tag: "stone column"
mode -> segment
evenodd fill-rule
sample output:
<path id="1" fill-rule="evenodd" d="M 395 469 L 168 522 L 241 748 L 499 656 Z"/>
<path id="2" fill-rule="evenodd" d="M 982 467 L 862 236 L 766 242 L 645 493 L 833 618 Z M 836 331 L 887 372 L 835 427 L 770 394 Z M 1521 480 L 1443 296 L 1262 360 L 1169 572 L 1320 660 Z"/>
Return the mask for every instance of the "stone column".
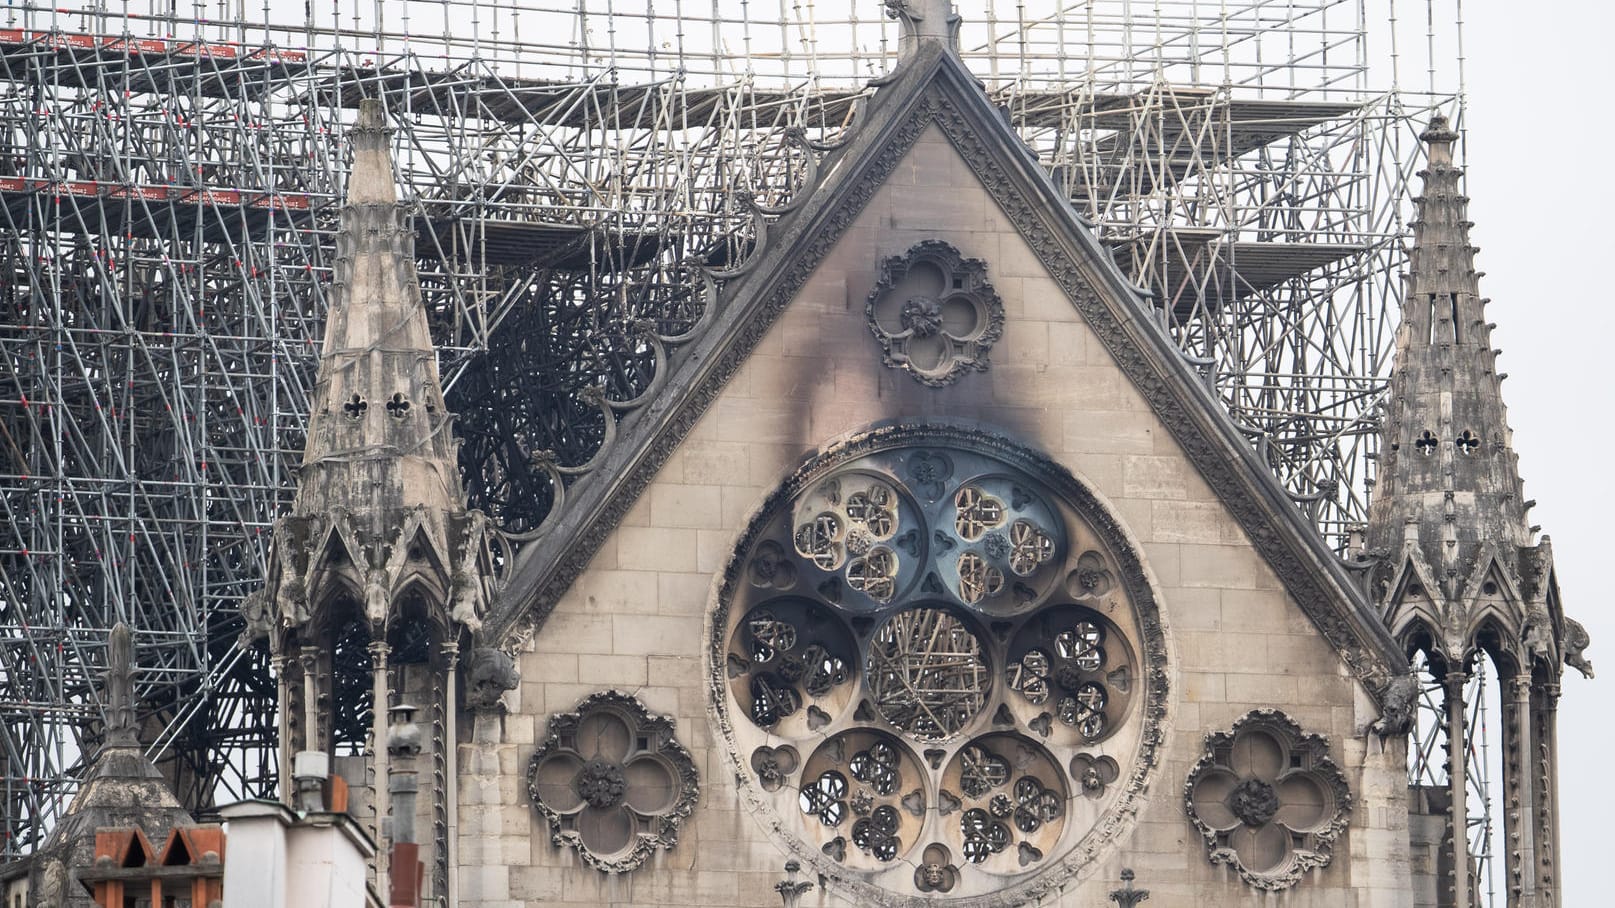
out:
<path id="1" fill-rule="evenodd" d="M 372 792 L 376 823 L 374 831 L 379 847 L 386 818 L 390 816 L 389 781 L 389 737 L 388 706 L 390 702 L 388 678 L 388 658 L 391 649 L 384 639 L 371 641 L 367 647 L 371 657 L 373 682 L 372 697 L 372 729 L 371 736 Z M 388 900 L 388 860 L 390 853 L 388 847 L 380 846 L 376 853 L 376 883 L 379 895 L 384 903 Z"/>
<path id="2" fill-rule="evenodd" d="M 1553 682 L 1543 682 L 1533 685 L 1535 713 L 1532 772 L 1537 783 L 1536 814 L 1537 852 L 1535 856 L 1535 868 L 1539 876 L 1539 904 L 1544 908 L 1560 908 L 1562 901 L 1561 889 L 1558 883 L 1557 861 L 1561 853 L 1559 822 L 1559 789 L 1557 777 L 1557 735 L 1556 712 L 1561 686 Z"/>
<path id="3" fill-rule="evenodd" d="M 1535 738 L 1532 733 L 1531 685 L 1528 677 L 1518 674 L 1506 682 L 1505 689 L 1508 696 L 1505 730 L 1507 759 L 1517 766 L 1509 775 L 1509 794 L 1512 801 L 1505 816 L 1505 837 L 1508 844 L 1513 872 L 1517 874 L 1517 890 L 1510 902 L 1519 908 L 1537 908 L 1537 859 L 1535 827 L 1538 823 L 1534 795 L 1537 775 L 1534 758 Z"/>
<path id="4" fill-rule="evenodd" d="M 319 726 L 319 693 L 318 689 L 319 669 L 319 649 L 313 646 L 303 646 L 299 651 L 299 664 L 303 674 L 303 734 L 299 746 L 291 749 L 295 751 L 311 750 L 326 751 L 320 739 Z"/>
<path id="5" fill-rule="evenodd" d="M 291 765 L 292 743 L 291 693 L 288 676 L 291 660 L 283 654 L 272 656 L 270 663 L 272 672 L 276 678 L 278 698 L 277 721 L 279 746 L 277 755 L 278 781 L 282 801 L 288 804 L 292 803 L 292 792 L 290 788 L 292 773 Z"/>
<path id="6" fill-rule="evenodd" d="M 1467 835 L 1467 739 L 1464 688 L 1468 680 L 1468 672 L 1448 672 L 1444 678 L 1444 703 L 1447 715 L 1447 737 L 1452 868 L 1451 904 L 1460 908 L 1468 908 L 1472 905 L 1470 870 Z"/>
<path id="7" fill-rule="evenodd" d="M 444 710 L 440 739 L 435 742 L 442 770 L 440 789 L 436 794 L 443 806 L 445 825 L 434 844 L 434 860 L 440 871 L 442 890 L 432 894 L 439 897 L 448 896 L 448 904 L 459 905 L 455 855 L 457 851 L 457 796 L 456 792 L 457 750 L 454 743 L 456 735 L 458 706 L 456 677 L 458 657 L 458 642 L 449 639 L 441 645 L 445 665 L 440 676 L 444 688 L 442 693 Z"/>

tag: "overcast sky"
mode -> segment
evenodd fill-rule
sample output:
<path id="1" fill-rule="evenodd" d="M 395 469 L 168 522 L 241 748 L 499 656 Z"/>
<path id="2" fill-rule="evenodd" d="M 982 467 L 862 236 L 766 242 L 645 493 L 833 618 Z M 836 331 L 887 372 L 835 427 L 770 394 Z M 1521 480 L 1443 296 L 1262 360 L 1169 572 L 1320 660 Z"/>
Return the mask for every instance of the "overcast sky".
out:
<path id="1" fill-rule="evenodd" d="M 1599 591 L 1604 578 L 1598 565 L 1611 558 L 1607 521 L 1615 510 L 1609 462 L 1615 435 L 1610 392 L 1615 350 L 1604 349 L 1615 337 L 1615 302 L 1598 275 L 1612 256 L 1606 229 L 1615 197 L 1593 157 L 1614 130 L 1599 91 L 1610 84 L 1611 54 L 1608 38 L 1615 16 L 1606 4 L 1466 3 L 1469 191 L 1484 294 L 1494 299 L 1488 317 L 1499 325 L 1493 339 L 1504 352 L 1498 368 L 1511 376 L 1503 386 L 1528 497 L 1539 500 L 1532 518 L 1552 537 L 1566 612 L 1584 623 L 1594 640 L 1589 654 L 1604 677 L 1590 683 L 1568 670 L 1560 710 L 1560 764 L 1566 906 L 1611 904 L 1605 823 L 1615 814 L 1611 782 L 1605 776 L 1615 749 L 1611 703 L 1615 698 L 1615 617 Z"/>

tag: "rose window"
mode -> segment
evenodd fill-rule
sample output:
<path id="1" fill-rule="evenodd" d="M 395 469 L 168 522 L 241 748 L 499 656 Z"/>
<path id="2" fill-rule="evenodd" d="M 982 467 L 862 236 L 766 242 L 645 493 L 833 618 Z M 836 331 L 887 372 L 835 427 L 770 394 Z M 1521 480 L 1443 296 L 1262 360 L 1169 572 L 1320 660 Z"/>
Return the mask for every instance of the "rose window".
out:
<path id="1" fill-rule="evenodd" d="M 744 789 L 797 857 L 812 863 L 829 884 L 870 899 L 970 900 L 1043 887 L 1034 879 L 1076 872 L 1077 858 L 1124 829 L 1151 765 L 1164 689 L 1159 632 L 1144 571 L 1110 516 L 1077 482 L 1033 454 L 981 433 L 949 428 L 898 427 L 843 446 L 805 467 L 753 522 L 724 580 L 712 629 L 715 704 Z"/>
<path id="2" fill-rule="evenodd" d="M 1295 884 L 1305 870 L 1328 864 L 1334 842 L 1345 826 L 1351 798 L 1344 776 L 1328 755 L 1328 742 L 1320 736 L 1304 734 L 1295 722 L 1277 710 L 1260 710 L 1248 714 L 1233 725 L 1232 732 L 1208 735 L 1206 753 L 1190 772 L 1186 790 L 1188 814 L 1206 841 L 1212 861 L 1232 864 L 1246 881 L 1259 889 L 1280 890 Z"/>
<path id="3" fill-rule="evenodd" d="M 611 873 L 637 868 L 655 849 L 674 847 L 680 822 L 690 812 L 697 794 L 697 772 L 687 752 L 675 739 L 672 719 L 652 715 L 634 698 L 612 690 L 591 695 L 575 712 L 552 715 L 547 738 L 533 756 L 529 768 L 529 789 L 534 805 L 550 822 L 554 845 L 576 848 L 585 863 Z"/>
<path id="4" fill-rule="evenodd" d="M 885 365 L 906 371 L 921 383 L 936 387 L 951 383 L 969 371 L 985 371 L 991 346 L 1001 336 L 1004 318 L 1003 304 L 987 279 L 985 263 L 963 257 L 957 249 L 942 241 L 928 240 L 913 246 L 906 255 L 885 259 L 879 281 L 866 303 L 867 324 L 882 348 Z"/>

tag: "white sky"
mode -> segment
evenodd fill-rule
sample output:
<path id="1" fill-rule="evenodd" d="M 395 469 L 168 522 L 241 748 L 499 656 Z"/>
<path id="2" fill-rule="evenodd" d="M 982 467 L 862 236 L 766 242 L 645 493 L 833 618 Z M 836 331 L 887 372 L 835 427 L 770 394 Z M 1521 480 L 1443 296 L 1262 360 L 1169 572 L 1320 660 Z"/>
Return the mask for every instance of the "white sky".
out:
<path id="1" fill-rule="evenodd" d="M 1559 718 L 1564 893 L 1565 906 L 1610 905 L 1605 824 L 1615 812 L 1615 788 L 1605 776 L 1615 745 L 1609 685 L 1615 674 L 1615 616 L 1600 597 L 1603 520 L 1615 510 L 1615 491 L 1602 463 L 1615 434 L 1610 409 L 1612 351 L 1603 348 L 1615 335 L 1615 311 L 1596 275 L 1611 255 L 1600 227 L 1614 201 L 1609 184 L 1586 163 L 1614 130 L 1595 91 L 1608 83 L 1610 49 L 1607 39 L 1615 14 L 1607 4 L 1571 3 L 1526 7 L 1506 2 L 1466 5 L 1469 192 L 1484 295 L 1493 298 L 1488 317 L 1499 325 L 1493 339 L 1504 352 L 1498 367 L 1510 375 L 1504 390 L 1528 497 L 1540 501 L 1532 516 L 1552 536 L 1566 611 L 1586 625 L 1594 642 L 1588 653 L 1603 676 L 1591 683 L 1567 669 Z"/>

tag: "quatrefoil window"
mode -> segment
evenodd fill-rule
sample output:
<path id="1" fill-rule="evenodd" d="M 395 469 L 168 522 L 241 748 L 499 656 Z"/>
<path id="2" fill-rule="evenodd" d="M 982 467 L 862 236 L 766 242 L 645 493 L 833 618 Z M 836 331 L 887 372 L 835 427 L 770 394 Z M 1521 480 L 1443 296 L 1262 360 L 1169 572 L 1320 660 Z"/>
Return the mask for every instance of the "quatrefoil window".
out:
<path id="1" fill-rule="evenodd" d="M 990 347 L 1002 334 L 1004 315 L 1002 303 L 986 277 L 986 265 L 978 259 L 966 259 L 951 244 L 929 239 L 912 247 L 905 255 L 888 258 L 883 262 L 880 279 L 867 300 L 866 315 L 870 329 L 881 345 L 885 364 L 908 372 L 917 380 L 934 388 L 949 384 L 970 371 L 986 371 Z"/>
<path id="2" fill-rule="evenodd" d="M 637 867 L 657 849 L 674 847 L 682 819 L 689 815 L 698 793 L 698 774 L 688 752 L 674 737 L 674 722 L 668 717 L 651 715 L 636 698 L 616 691 L 605 691 L 589 696 L 576 711 L 551 716 L 547 737 L 529 763 L 529 789 L 534 805 L 550 823 L 554 845 L 575 848 L 585 863 L 609 873 L 623 872 Z"/>
<path id="3" fill-rule="evenodd" d="M 1345 828 L 1351 800 L 1345 777 L 1328 755 L 1328 743 L 1322 736 L 1305 734 L 1295 722 L 1281 712 L 1272 709 L 1253 711 L 1236 722 L 1230 732 L 1208 735 L 1205 754 L 1191 770 L 1186 786 L 1187 813 L 1206 841 L 1211 862 L 1232 864 L 1247 883 L 1262 890 L 1280 890 L 1295 885 L 1307 869 L 1328 865 L 1335 840 Z"/>
<path id="4" fill-rule="evenodd" d="M 368 409 L 368 402 L 361 395 L 354 393 L 342 406 L 344 414 L 350 419 L 357 420 L 361 418 Z"/>

